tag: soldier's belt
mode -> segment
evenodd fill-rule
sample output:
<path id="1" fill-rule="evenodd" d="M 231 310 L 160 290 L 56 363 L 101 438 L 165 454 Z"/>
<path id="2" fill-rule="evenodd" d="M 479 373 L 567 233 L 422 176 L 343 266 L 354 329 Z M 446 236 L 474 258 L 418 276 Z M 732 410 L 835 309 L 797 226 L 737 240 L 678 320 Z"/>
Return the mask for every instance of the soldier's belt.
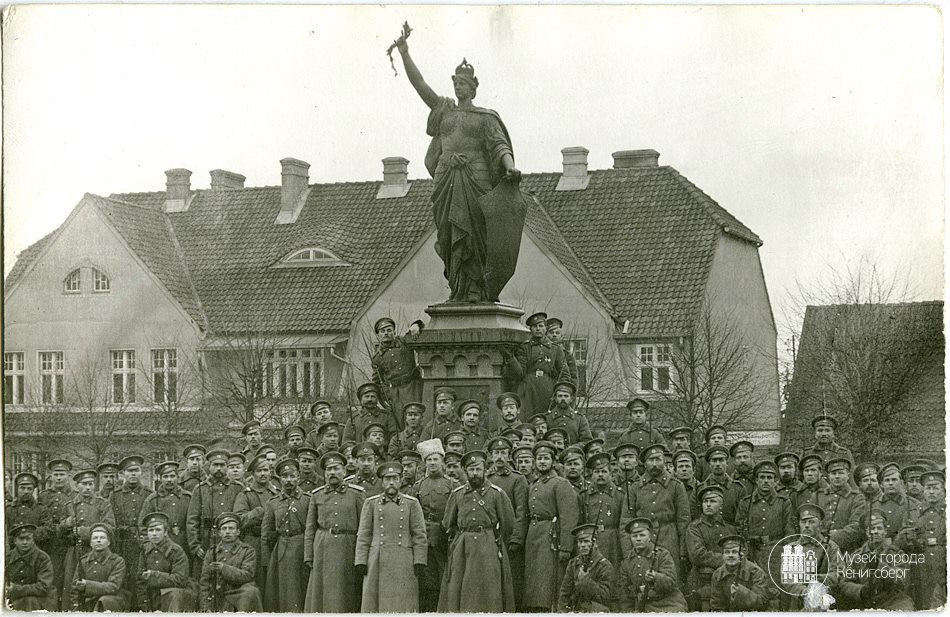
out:
<path id="1" fill-rule="evenodd" d="M 535 515 L 531 515 L 528 519 L 532 522 L 536 522 L 549 521 L 553 520 L 553 517 L 540 517 Z"/>
<path id="2" fill-rule="evenodd" d="M 277 530 L 276 533 L 279 537 L 294 537 L 299 536 L 304 534 L 304 529 L 300 529 L 299 531 L 293 532 L 289 530 Z"/>
<path id="3" fill-rule="evenodd" d="M 415 377 L 416 373 L 415 369 L 406 374 L 394 377 L 388 380 L 387 383 L 390 387 L 400 387 L 406 385 L 412 381 Z"/>
<path id="4" fill-rule="evenodd" d="M 471 527 L 461 528 L 458 530 L 462 533 L 475 533 L 490 532 L 494 532 L 494 527 L 484 526 L 473 526 Z"/>
<path id="5" fill-rule="evenodd" d="M 354 536 L 357 535 L 357 532 L 352 530 L 344 530 L 328 529 L 324 529 L 332 535 L 350 535 Z"/>

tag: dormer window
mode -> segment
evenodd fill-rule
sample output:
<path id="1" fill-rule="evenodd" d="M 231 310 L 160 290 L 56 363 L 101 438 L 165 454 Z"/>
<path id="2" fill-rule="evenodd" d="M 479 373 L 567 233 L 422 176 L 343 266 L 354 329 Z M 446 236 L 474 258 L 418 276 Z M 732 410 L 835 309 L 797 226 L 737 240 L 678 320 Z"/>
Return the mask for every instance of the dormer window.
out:
<path id="1" fill-rule="evenodd" d="M 68 274 L 64 281 L 64 293 L 77 294 L 81 292 L 81 270 L 78 268 Z"/>
<path id="2" fill-rule="evenodd" d="M 95 268 L 92 269 L 93 275 L 93 292 L 110 292 L 110 279 L 106 274 Z"/>
<path id="3" fill-rule="evenodd" d="M 349 264 L 340 259 L 330 251 L 325 249 L 313 247 L 294 250 L 282 259 L 275 267 L 308 267 L 331 266 L 348 266 Z"/>

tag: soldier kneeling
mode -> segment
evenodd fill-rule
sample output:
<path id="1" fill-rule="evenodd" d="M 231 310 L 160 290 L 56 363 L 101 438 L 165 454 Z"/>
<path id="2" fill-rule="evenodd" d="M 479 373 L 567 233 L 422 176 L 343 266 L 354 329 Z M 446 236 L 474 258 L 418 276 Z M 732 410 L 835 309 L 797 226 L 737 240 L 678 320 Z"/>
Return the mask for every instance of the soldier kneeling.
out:
<path id="1" fill-rule="evenodd" d="M 183 548 L 168 538 L 169 520 L 168 516 L 161 512 L 153 512 L 143 516 L 142 525 L 146 528 L 147 538 L 143 553 L 142 572 L 140 573 L 139 602 L 141 611 L 190 612 L 197 610 L 197 585 L 189 576 L 190 572 L 188 560 Z"/>
<path id="2" fill-rule="evenodd" d="M 710 605 L 711 611 L 763 611 L 768 609 L 769 598 L 766 574 L 759 566 L 746 558 L 746 539 L 738 535 L 731 535 L 722 538 L 719 542 L 722 552 L 723 564 L 712 574 Z"/>
<path id="3" fill-rule="evenodd" d="M 686 600 L 677 585 L 677 576 L 673 558 L 669 551 L 653 542 L 652 519 L 639 516 L 629 521 L 624 529 L 630 536 L 630 552 L 621 565 L 617 586 L 621 612 L 685 612 L 687 608 Z"/>
<path id="4" fill-rule="evenodd" d="M 5 595 L 9 609 L 19 611 L 56 610 L 54 604 L 52 563 L 49 555 L 37 547 L 34 541 L 35 524 L 20 524 L 11 529 L 10 536 L 13 545 L 6 555 L 6 576 Z"/>
<path id="5" fill-rule="evenodd" d="M 110 551 L 114 530 L 103 522 L 90 527 L 90 551 L 81 557 L 76 567 L 70 587 L 70 596 L 73 609 L 84 612 L 101 611 L 119 612 L 129 610 L 131 602 L 131 593 L 123 587 L 126 574 L 126 566 L 124 558 Z"/>
<path id="6" fill-rule="evenodd" d="M 253 583 L 256 570 L 257 554 L 253 548 L 238 539 L 240 531 L 240 520 L 237 514 L 230 512 L 220 513 L 214 523 L 218 536 L 205 553 L 200 582 L 200 603 L 202 612 L 259 612 L 263 610 L 260 589 Z"/>
<path id="7" fill-rule="evenodd" d="M 561 583 L 557 605 L 557 612 L 608 612 L 613 601 L 612 584 L 614 577 L 614 569 L 610 562 L 597 550 L 595 534 L 598 525 L 590 523 L 573 528 L 572 533 L 576 539 L 577 556 L 569 561 Z"/>

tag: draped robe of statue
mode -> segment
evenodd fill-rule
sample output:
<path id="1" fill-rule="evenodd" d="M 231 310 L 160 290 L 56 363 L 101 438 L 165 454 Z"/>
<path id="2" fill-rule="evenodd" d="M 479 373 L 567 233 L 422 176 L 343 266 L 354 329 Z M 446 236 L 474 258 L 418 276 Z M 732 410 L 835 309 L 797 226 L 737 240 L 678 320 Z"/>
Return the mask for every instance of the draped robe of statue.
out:
<path id="1" fill-rule="evenodd" d="M 461 110 L 452 99 L 442 97 L 430 112 L 427 123 L 427 134 L 433 137 L 425 158 L 426 167 L 434 179 L 432 201 L 437 233 L 436 251 L 444 263 L 444 273 L 451 291 L 450 301 L 498 301 L 498 295 L 513 273 L 517 259 L 526 207 L 516 183 L 505 182 L 499 198 L 488 204 L 478 201 L 502 182 L 505 172 L 502 161 L 504 154 L 513 155 L 511 140 L 500 116 L 493 110 L 477 107 Z"/>

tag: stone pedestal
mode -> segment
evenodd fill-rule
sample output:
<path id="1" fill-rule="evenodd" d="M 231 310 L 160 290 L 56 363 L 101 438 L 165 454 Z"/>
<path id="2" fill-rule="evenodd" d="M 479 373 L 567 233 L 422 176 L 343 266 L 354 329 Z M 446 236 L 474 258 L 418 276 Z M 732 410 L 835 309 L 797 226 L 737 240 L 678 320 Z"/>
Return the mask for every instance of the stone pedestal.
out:
<path id="1" fill-rule="evenodd" d="M 498 423 L 498 412 L 493 401 L 505 389 L 502 376 L 503 360 L 501 350 L 503 346 L 512 346 L 529 339 L 529 329 L 519 321 L 525 312 L 511 305 L 496 303 L 484 304 L 444 303 L 430 306 L 426 310 L 432 320 L 410 345 L 416 353 L 423 379 L 423 401 L 429 409 L 428 419 L 435 410 L 434 388 L 441 386 L 451 386 L 458 392 L 460 400 L 475 399 L 483 404 L 482 424 L 492 430 Z"/>

